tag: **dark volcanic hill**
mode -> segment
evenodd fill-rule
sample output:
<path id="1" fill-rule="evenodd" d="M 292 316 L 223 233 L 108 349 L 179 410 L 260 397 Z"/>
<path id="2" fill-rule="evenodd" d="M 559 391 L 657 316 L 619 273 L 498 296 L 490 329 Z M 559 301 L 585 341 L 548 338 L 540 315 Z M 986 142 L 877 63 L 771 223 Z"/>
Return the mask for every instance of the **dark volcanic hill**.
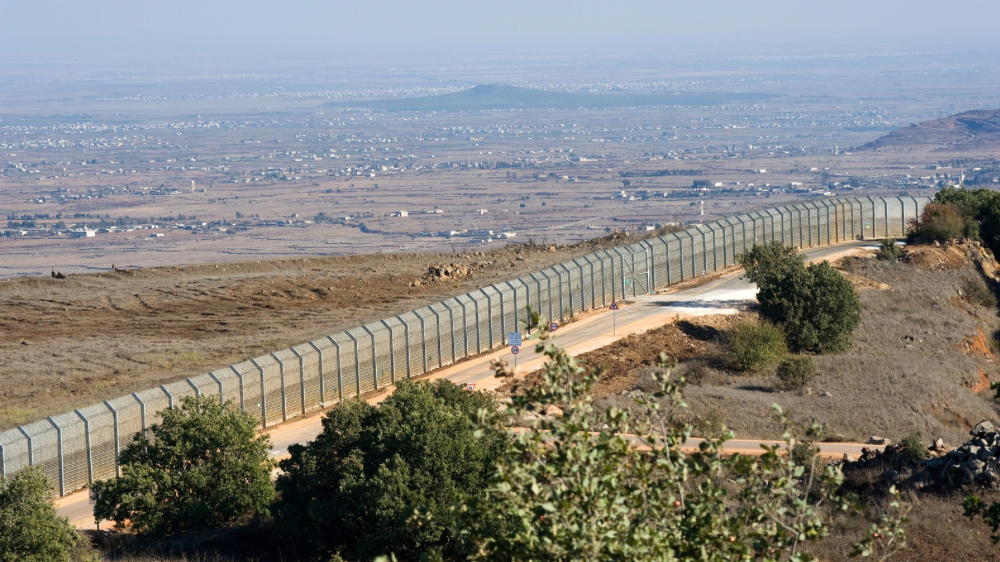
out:
<path id="1" fill-rule="evenodd" d="M 478 86 L 454 93 L 415 98 L 380 100 L 364 100 L 345 102 L 330 102 L 328 106 L 375 109 L 390 111 L 467 111 L 533 109 L 596 109 L 614 107 L 661 106 L 681 105 L 685 106 L 708 105 L 738 101 L 754 101 L 775 97 L 768 94 L 722 93 L 646 94 L 623 92 L 594 93 L 586 92 L 555 92 L 529 88 L 493 84 Z"/>
<path id="2" fill-rule="evenodd" d="M 978 149 L 978 150 L 1000 148 L 1000 110 L 974 110 L 934 120 L 922 122 L 893 132 L 858 148 L 858 150 L 870 150 L 884 148 L 914 148 L 947 150 Z"/>

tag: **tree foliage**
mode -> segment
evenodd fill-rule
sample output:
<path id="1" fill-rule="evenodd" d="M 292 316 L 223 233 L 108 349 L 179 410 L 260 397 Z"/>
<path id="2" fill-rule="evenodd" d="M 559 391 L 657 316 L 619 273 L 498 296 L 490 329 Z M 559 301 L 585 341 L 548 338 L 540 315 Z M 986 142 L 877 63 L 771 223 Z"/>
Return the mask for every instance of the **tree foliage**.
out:
<path id="1" fill-rule="evenodd" d="M 290 458 L 281 462 L 283 473 L 276 484 L 282 498 L 276 507 L 276 525 L 279 532 L 310 555 L 328 557 L 339 552 L 349 559 L 369 559 L 389 551 L 402 560 L 414 560 L 431 547 L 452 555 L 461 549 L 452 506 L 480 493 L 491 483 L 495 464 L 509 444 L 505 431 L 495 428 L 477 433 L 476 419 L 480 411 L 497 411 L 495 400 L 481 393 L 471 393 L 449 381 L 441 380 L 433 384 L 400 381 L 395 392 L 377 408 L 362 401 L 349 401 L 335 408 L 323 419 L 323 432 L 307 446 L 290 446 Z M 502 523 L 497 516 L 480 523 L 489 529 Z M 417 509 L 428 516 L 418 522 L 411 519 Z"/>
<path id="2" fill-rule="evenodd" d="M 847 350 L 851 344 L 850 336 L 861 320 L 861 305 L 857 292 L 847 279 L 825 261 L 818 264 L 785 268 L 778 274 L 764 278 L 758 285 L 759 290 L 757 296 L 762 317 L 780 326 L 784 331 L 789 348 L 796 352 L 807 351 L 823 353 Z"/>
<path id="3" fill-rule="evenodd" d="M 167 409 L 161 412 L 162 422 L 151 427 L 152 439 L 141 434 L 120 453 L 122 476 L 95 483 L 94 488 L 98 497 L 95 507 L 95 517 L 114 521 L 118 528 L 129 527 L 138 533 L 156 535 L 176 535 L 226 526 L 259 514 L 266 514 L 275 494 L 269 476 L 274 464 L 269 458 L 270 437 L 257 435 L 258 422 L 254 417 L 213 399 L 185 397 L 179 409 Z"/>
<path id="4" fill-rule="evenodd" d="M 0 562 L 48 562 L 69 560 L 69 553 L 79 539 L 79 535 L 66 518 L 58 517 L 50 501 L 52 490 L 43 472 L 37 469 L 30 468 L 8 478 L 0 478 Z"/>
<path id="5" fill-rule="evenodd" d="M 966 232 L 966 221 L 959 212 L 956 206 L 946 203 L 930 203 L 922 211 L 919 220 L 910 223 L 907 239 L 911 242 L 929 242 L 956 239 L 964 237 Z"/>
<path id="6" fill-rule="evenodd" d="M 816 377 L 816 366 L 812 357 L 808 355 L 794 355 L 786 358 L 779 364 L 776 370 L 776 375 L 780 382 L 782 387 L 786 389 L 800 389 L 811 382 Z"/>
<path id="7" fill-rule="evenodd" d="M 782 359 L 787 353 L 787 348 L 782 330 L 772 324 L 766 322 L 760 323 L 748 321 L 742 321 L 733 326 L 726 334 L 725 342 L 730 366 L 741 371 L 752 371 L 770 367 Z"/>
<path id="8" fill-rule="evenodd" d="M 585 369 L 562 350 L 543 340 L 538 347 L 548 358 L 541 384 L 513 397 L 511 416 L 550 405 L 562 408 L 563 416 L 520 431 L 498 467 L 498 479 L 484 496 L 461 507 L 463 529 L 475 548 L 471 559 L 493 561 L 530 560 L 566 561 L 573 560 L 657 561 L 812 560 L 802 548 L 828 534 L 824 503 L 836 510 L 847 507 L 833 492 L 843 479 L 838 467 L 799 464 L 777 446 L 764 448 L 761 455 L 722 455 L 721 446 L 732 434 L 704 441 L 694 454 L 681 449 L 693 430 L 669 413 L 685 406 L 681 393 L 683 381 L 673 378 L 664 355 L 654 376 L 661 389 L 650 399 L 641 401 L 651 422 L 635 441 L 627 435 L 639 431 L 627 412 L 613 407 L 598 416 L 589 391 L 601 370 Z M 483 425 L 501 431 L 504 416 L 483 416 Z M 499 517 L 509 518 L 509 525 L 501 528 L 484 527 L 483 522 Z M 786 446 L 794 447 L 798 442 L 789 431 L 785 433 Z M 776 408 L 778 419 L 788 427 L 786 417 Z M 812 427 L 809 435 L 819 435 L 819 426 Z M 857 549 L 871 546 L 865 541 Z"/>
<path id="9" fill-rule="evenodd" d="M 737 257 L 737 262 L 745 269 L 745 277 L 753 283 L 759 285 L 768 278 L 779 275 L 787 269 L 802 266 L 802 258 L 793 247 L 787 246 L 776 240 L 763 245 L 755 245 Z"/>

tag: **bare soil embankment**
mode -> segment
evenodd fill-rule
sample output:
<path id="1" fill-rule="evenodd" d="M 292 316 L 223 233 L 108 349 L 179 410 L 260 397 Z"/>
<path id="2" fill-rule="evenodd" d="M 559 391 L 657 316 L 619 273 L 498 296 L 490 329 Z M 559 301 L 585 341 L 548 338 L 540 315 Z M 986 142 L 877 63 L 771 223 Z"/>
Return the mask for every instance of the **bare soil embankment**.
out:
<path id="1" fill-rule="evenodd" d="M 509 246 L 489 252 L 446 254 L 384 254 L 303 259 L 273 260 L 142 269 L 68 276 L 64 279 L 29 277 L 0 280 L 0 358 L 0 429 L 197 374 L 415 308 L 458 294 L 509 279 L 628 239 L 620 234 L 569 246 L 539 245 Z"/>

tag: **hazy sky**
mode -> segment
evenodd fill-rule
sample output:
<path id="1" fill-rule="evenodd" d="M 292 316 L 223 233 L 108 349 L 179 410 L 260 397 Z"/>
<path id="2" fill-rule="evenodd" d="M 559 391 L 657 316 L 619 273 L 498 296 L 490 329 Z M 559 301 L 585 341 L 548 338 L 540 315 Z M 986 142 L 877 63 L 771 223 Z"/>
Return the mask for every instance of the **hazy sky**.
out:
<path id="1" fill-rule="evenodd" d="M 1000 46 L 1000 0 L 736 0 L 639 0 L 504 0 L 489 2 L 442 0 L 321 1 L 315 0 L 174 0 L 170 1 L 82 0 L 0 0 L 0 57 L 12 62 L 40 57 L 51 60 L 189 56 L 294 58 L 367 57 L 419 52 L 443 54 L 492 52 L 497 50 L 539 52 L 614 49 L 642 50 L 681 46 L 716 47 L 750 52 L 787 43 L 842 50 L 889 47 L 938 49 Z"/>

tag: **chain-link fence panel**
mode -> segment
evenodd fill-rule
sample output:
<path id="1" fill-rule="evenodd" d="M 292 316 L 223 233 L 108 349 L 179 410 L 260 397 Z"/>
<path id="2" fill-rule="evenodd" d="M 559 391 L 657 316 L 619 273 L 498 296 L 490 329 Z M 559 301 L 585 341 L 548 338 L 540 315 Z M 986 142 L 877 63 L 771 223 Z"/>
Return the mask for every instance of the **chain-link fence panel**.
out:
<path id="1" fill-rule="evenodd" d="M 542 324 L 549 324 L 555 317 L 554 315 L 559 303 L 553 303 L 554 296 L 558 294 L 553 290 L 553 281 L 540 272 L 528 274 L 535 282 L 539 288 L 538 309 L 539 319 Z"/>
<path id="2" fill-rule="evenodd" d="M 326 339 L 330 342 L 333 348 L 334 363 L 330 366 L 336 369 L 331 372 L 333 376 L 325 379 L 329 384 L 326 390 L 328 394 L 332 393 L 333 397 L 328 400 L 335 398 L 339 402 L 358 395 L 359 379 L 354 343 L 344 331 L 334 334 L 328 335 Z"/>
<path id="3" fill-rule="evenodd" d="M 225 369 L 218 369 L 208 374 L 216 388 L 215 392 L 220 394 L 220 401 L 224 403 L 229 401 L 236 409 L 245 410 L 245 402 L 242 398 L 241 393 L 240 381 L 233 371 L 229 368 Z"/>
<path id="4" fill-rule="evenodd" d="M 492 287 L 485 287 L 473 293 L 478 300 L 481 296 L 486 301 L 480 300 L 480 310 L 481 316 L 488 326 L 488 339 L 484 340 L 485 345 L 487 349 L 491 350 L 502 346 L 505 338 L 504 329 L 504 314 L 503 305 L 499 293 Z"/>
<path id="5" fill-rule="evenodd" d="M 142 406 L 133 394 L 108 400 L 106 404 L 112 412 L 113 419 L 117 414 L 118 432 L 117 430 L 118 440 L 116 451 L 122 450 L 142 434 L 143 427 Z"/>
<path id="6" fill-rule="evenodd" d="M 135 398 L 144 406 L 145 412 L 145 424 L 144 429 L 148 431 L 152 425 L 159 424 L 162 418 L 160 412 L 170 407 L 172 403 L 170 398 L 162 388 L 152 388 L 134 393 Z"/>
<path id="7" fill-rule="evenodd" d="M 208 373 L 191 377 L 190 378 L 190 383 L 197 387 L 199 396 L 219 402 L 220 397 L 219 392 L 219 387 L 218 382 L 213 379 Z"/>
<path id="8" fill-rule="evenodd" d="M 86 430 L 86 424 L 74 413 L 63 413 L 50 418 L 51 422 L 58 427 L 56 434 L 57 439 L 61 438 L 61 443 L 56 452 L 62 455 L 59 467 L 62 471 L 61 481 L 55 481 L 61 484 L 62 494 L 84 487 L 89 483 L 89 463 L 88 436 Z"/>
<path id="9" fill-rule="evenodd" d="M 469 325 L 475 335 L 470 335 L 470 355 L 476 355 L 488 350 L 491 337 L 492 326 L 490 320 L 489 301 L 483 293 L 477 291 L 464 295 L 469 317 Z"/>
<path id="10" fill-rule="evenodd" d="M 595 285 L 597 281 L 594 269 L 594 264 L 581 257 L 573 259 L 570 263 L 580 277 L 580 306 L 581 310 L 592 310 L 598 307 L 596 299 L 597 295 Z"/>
<path id="11" fill-rule="evenodd" d="M 444 302 L 429 305 L 428 309 L 437 316 L 434 316 L 440 324 L 440 352 L 441 366 L 446 365 L 453 364 L 460 355 L 459 342 L 465 340 L 459 340 L 456 332 L 461 324 L 461 318 L 459 317 L 458 325 L 455 322 L 455 314 L 454 310 L 446 306 Z"/>
<path id="12" fill-rule="evenodd" d="M 0 433 L 0 476 L 9 477 L 29 467 L 31 462 L 29 451 L 29 443 L 27 438 L 17 429 L 11 429 Z"/>
<path id="13" fill-rule="evenodd" d="M 287 419 L 305 414 L 308 408 L 305 395 L 304 374 L 303 367 L 306 356 L 299 357 L 291 347 L 274 353 L 275 358 L 280 361 L 284 368 L 285 414 Z"/>
<path id="14" fill-rule="evenodd" d="M 455 298 L 451 298 L 441 302 L 442 306 L 446 309 L 443 314 L 446 318 L 445 323 L 450 329 L 450 333 L 448 337 L 453 343 L 453 361 L 455 362 L 468 356 L 469 342 L 469 336 L 472 335 L 474 340 L 474 334 L 469 334 L 468 330 L 474 325 L 468 321 L 467 314 L 474 314 L 474 311 L 467 310 L 467 306 L 463 307 L 462 302 Z"/>
<path id="15" fill-rule="evenodd" d="M 365 336 L 371 346 L 371 351 L 363 357 L 373 362 L 373 383 L 375 390 L 390 383 L 393 378 L 392 374 L 393 362 L 390 332 L 383 324 L 374 322 L 363 326 L 363 330 L 357 333 Z"/>
<path id="16" fill-rule="evenodd" d="M 412 327 L 403 322 L 399 316 L 384 319 L 381 323 L 390 331 L 390 339 L 392 378 L 393 384 L 398 380 L 408 378 L 413 375 L 412 360 L 409 349 L 409 342 L 412 342 L 413 332 Z"/>
<path id="17" fill-rule="evenodd" d="M 485 289 L 498 296 L 494 297 L 494 301 L 499 303 L 499 316 L 500 322 L 499 327 L 500 331 L 499 334 L 500 340 L 497 345 L 501 347 L 509 345 L 507 334 L 516 331 L 520 331 L 520 327 L 516 324 L 517 316 L 517 310 L 515 304 L 517 300 L 517 291 L 506 283 L 493 285 Z"/>
<path id="18" fill-rule="evenodd" d="M 270 355 L 253 358 L 251 362 L 257 370 L 257 379 L 262 389 L 261 406 L 267 427 L 283 421 L 287 410 L 284 398 L 285 390 L 283 384 L 283 366 Z"/>
<path id="19" fill-rule="evenodd" d="M 584 298 L 582 294 L 583 284 L 583 278 L 578 266 L 571 261 L 559 263 L 555 268 L 561 271 L 565 280 L 567 301 L 566 305 L 571 317 L 575 316 L 584 310 L 583 303 Z"/>
<path id="20" fill-rule="evenodd" d="M 350 335 L 353 336 L 356 347 L 356 357 L 358 370 L 360 373 L 360 379 L 359 392 L 363 394 L 376 390 L 377 366 L 374 359 L 372 337 L 368 332 L 361 328 L 354 328 L 345 331 Z"/>
<path id="21" fill-rule="evenodd" d="M 260 420 L 263 420 L 263 393 L 261 385 L 261 379 L 257 370 L 250 360 L 247 360 L 231 365 L 230 370 L 233 371 L 234 375 L 239 374 L 238 378 L 242 377 L 243 389 L 243 396 L 242 398 L 245 412 L 249 413 Z"/>
<path id="22" fill-rule="evenodd" d="M 615 290 L 613 270 L 613 259 L 605 250 L 588 255 L 587 258 L 594 264 L 596 280 L 601 284 L 597 293 L 602 306 L 608 306 L 611 302 L 615 300 Z"/>
<path id="23" fill-rule="evenodd" d="M 423 374 L 440 367 L 443 353 L 443 345 L 441 335 L 441 326 L 438 318 L 430 308 L 425 307 L 412 312 L 418 326 L 416 331 L 418 335 L 411 353 L 416 353 L 420 360 L 416 363 L 420 365 Z"/>
<path id="24" fill-rule="evenodd" d="M 882 238 L 891 237 L 902 237 L 904 234 L 904 224 L 903 217 L 904 209 L 902 203 L 898 197 L 881 197 L 885 211 L 886 225 L 885 233 Z"/>
<path id="25" fill-rule="evenodd" d="M 50 483 L 58 489 L 60 480 L 59 451 L 59 443 L 56 430 L 47 419 L 22 426 L 23 431 L 30 437 L 32 465 L 43 471 Z"/>
<path id="26" fill-rule="evenodd" d="M 85 445 L 89 443 L 89 449 L 86 460 L 86 479 L 84 483 L 71 487 L 69 491 L 77 489 L 88 483 L 117 476 L 116 469 L 117 460 L 115 423 L 113 413 L 103 404 L 95 404 L 78 410 L 76 415 L 84 422 L 85 440 Z"/>

